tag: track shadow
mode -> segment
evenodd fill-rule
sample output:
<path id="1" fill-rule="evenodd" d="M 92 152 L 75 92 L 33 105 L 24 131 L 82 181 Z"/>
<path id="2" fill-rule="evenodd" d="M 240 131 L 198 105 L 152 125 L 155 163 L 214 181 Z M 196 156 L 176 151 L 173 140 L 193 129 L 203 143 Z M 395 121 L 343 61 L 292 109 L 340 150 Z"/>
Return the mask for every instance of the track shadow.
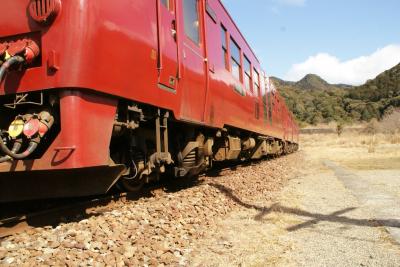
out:
<path id="1" fill-rule="evenodd" d="M 235 195 L 232 189 L 220 184 L 214 183 L 210 183 L 209 185 L 214 187 L 240 205 L 248 209 L 254 209 L 260 212 L 253 219 L 257 221 L 262 221 L 265 216 L 273 212 L 278 212 L 310 218 L 309 221 L 286 228 L 287 231 L 295 231 L 312 226 L 321 222 L 333 222 L 348 225 L 352 225 L 370 227 L 378 227 L 382 226 L 389 227 L 400 228 L 400 220 L 394 219 L 352 219 L 343 215 L 358 208 L 352 207 L 326 214 L 310 212 L 299 209 L 282 206 L 278 202 L 268 207 L 266 206 L 260 206 L 247 203 L 243 201 Z"/>

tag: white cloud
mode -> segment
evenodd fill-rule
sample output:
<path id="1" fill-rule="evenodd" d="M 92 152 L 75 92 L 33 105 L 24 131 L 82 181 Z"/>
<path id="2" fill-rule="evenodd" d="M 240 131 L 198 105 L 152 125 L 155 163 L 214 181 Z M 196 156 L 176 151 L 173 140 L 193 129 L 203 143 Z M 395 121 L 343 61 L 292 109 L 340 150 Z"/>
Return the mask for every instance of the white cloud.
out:
<path id="1" fill-rule="evenodd" d="M 341 61 L 336 57 L 326 53 L 318 53 L 317 55 L 309 57 L 305 62 L 292 65 L 285 77 L 286 80 L 296 81 L 302 78 L 307 74 L 316 74 L 331 83 L 342 83 L 354 85 L 359 85 L 364 83 L 369 79 L 375 78 L 380 73 L 394 66 L 400 62 L 400 45 L 389 45 L 376 51 L 370 55 L 360 57 L 346 61 Z"/>
<path id="2" fill-rule="evenodd" d="M 307 0 L 274 0 L 278 3 L 283 5 L 298 6 L 304 6 L 306 1 Z"/>

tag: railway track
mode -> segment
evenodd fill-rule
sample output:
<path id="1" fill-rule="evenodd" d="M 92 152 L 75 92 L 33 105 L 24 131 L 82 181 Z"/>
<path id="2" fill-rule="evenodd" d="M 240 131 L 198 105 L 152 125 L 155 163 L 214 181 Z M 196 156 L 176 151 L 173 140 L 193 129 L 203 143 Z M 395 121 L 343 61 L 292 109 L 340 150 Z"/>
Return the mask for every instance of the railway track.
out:
<path id="1" fill-rule="evenodd" d="M 13 204 L 9 207 L 10 211 L 5 215 L 0 216 L 0 239 L 9 236 L 40 227 L 53 227 L 63 223 L 68 223 L 85 219 L 109 211 L 113 210 L 113 204 L 129 201 L 133 201 L 143 197 L 150 197 L 160 193 L 160 191 L 164 192 L 159 184 L 146 187 L 141 193 L 129 193 L 123 192 L 102 196 L 73 199 L 57 200 L 61 203 L 54 204 L 49 206 L 45 200 L 40 203 L 35 203 L 35 209 L 30 206 L 24 208 L 30 211 L 25 211 L 20 207 L 17 212 L 12 212 L 13 208 Z M 173 192 L 185 186 L 172 183 L 168 183 L 169 191 Z M 19 206 L 22 204 L 16 204 Z"/>
<path id="2" fill-rule="evenodd" d="M 2 238 L 40 227 L 53 227 L 63 223 L 67 223 L 77 221 L 109 211 L 113 210 L 113 204 L 129 201 L 133 201 L 141 198 L 154 196 L 155 194 L 172 193 L 184 188 L 190 187 L 198 184 L 198 180 L 185 178 L 177 179 L 170 179 L 166 178 L 154 183 L 145 186 L 142 191 L 137 193 L 115 192 L 102 196 L 67 199 L 62 199 L 50 200 L 45 200 L 26 203 L 26 202 L 6 204 L 0 205 L 0 238 Z M 256 162 L 237 163 L 231 162 L 229 163 L 220 163 L 201 176 L 210 178 L 225 175 L 240 168 Z"/>
<path id="3" fill-rule="evenodd" d="M 120 193 L 100 197 L 63 200 L 58 200 L 59 203 L 45 207 L 49 205 L 45 202 L 42 204 L 44 208 L 40 208 L 41 203 L 36 203 L 37 207 L 28 212 L 19 211 L 18 215 L 4 216 L 0 219 L 0 238 L 1 238 L 39 227 L 54 226 L 66 222 L 70 222 L 83 219 L 103 212 L 111 208 L 112 204 L 117 202 L 126 200 L 130 195 L 127 193 Z M 11 204 L 10 209 L 13 208 Z M 28 210 L 31 207 L 27 207 Z"/>
<path id="4" fill-rule="evenodd" d="M 29 210 L 16 210 L 16 204 L 9 208 L 16 211 L 3 219 L 2 235 L 20 232 L 0 239 L 0 265 L 7 264 L 18 266 L 55 265 L 95 265 L 116 266 L 123 262 L 133 265 L 152 265 L 176 266 L 180 264 L 189 265 L 191 254 L 203 241 L 220 219 L 224 219 L 230 212 L 244 208 L 252 208 L 254 204 L 261 205 L 260 200 L 270 202 L 297 165 L 299 156 L 291 155 L 290 156 L 254 164 L 231 165 L 213 169 L 197 180 L 183 179 L 162 179 L 157 183 L 146 185 L 142 194 L 115 194 L 95 198 L 71 199 L 68 204 L 63 199 L 51 206 L 45 203 L 58 201 L 48 201 Z M 5 214 L 0 205 L 0 216 Z"/>

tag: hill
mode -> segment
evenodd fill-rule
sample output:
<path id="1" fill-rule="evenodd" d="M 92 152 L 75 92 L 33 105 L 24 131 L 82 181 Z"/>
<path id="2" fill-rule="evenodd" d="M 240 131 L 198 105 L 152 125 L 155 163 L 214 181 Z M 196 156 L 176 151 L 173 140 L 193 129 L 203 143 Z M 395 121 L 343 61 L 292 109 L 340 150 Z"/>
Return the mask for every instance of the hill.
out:
<path id="1" fill-rule="evenodd" d="M 346 89 L 353 88 L 352 86 L 343 84 L 333 85 L 335 84 L 330 84 L 324 80 L 319 76 L 314 74 L 307 74 L 307 75 L 297 82 L 285 81 L 276 77 L 271 77 L 271 78 L 276 86 L 279 87 L 285 86 L 286 87 L 292 87 L 293 89 L 312 90 L 329 90 L 341 88 Z"/>
<path id="2" fill-rule="evenodd" d="M 367 81 L 363 86 L 354 87 L 349 85 L 339 84 L 338 85 L 330 84 L 317 75 L 309 74 L 297 82 L 290 82 L 274 77 L 271 78 L 282 95 L 286 100 L 288 106 L 294 114 L 301 125 L 309 124 L 328 123 L 332 121 L 341 121 L 350 123 L 360 121 L 368 121 L 374 118 L 379 119 L 385 114 L 400 106 L 400 64 L 384 72 L 372 80 Z"/>
<path id="3" fill-rule="evenodd" d="M 328 90 L 333 89 L 333 86 L 327 83 L 327 82 L 317 75 L 313 74 L 309 74 L 296 83 L 294 85 L 300 89 L 307 90 Z"/>

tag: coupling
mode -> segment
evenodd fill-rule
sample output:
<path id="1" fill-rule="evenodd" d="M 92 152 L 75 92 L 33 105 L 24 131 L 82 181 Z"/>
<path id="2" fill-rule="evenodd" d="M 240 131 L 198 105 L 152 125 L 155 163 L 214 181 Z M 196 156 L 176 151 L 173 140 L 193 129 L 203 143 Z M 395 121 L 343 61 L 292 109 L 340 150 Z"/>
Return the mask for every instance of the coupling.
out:
<path id="1" fill-rule="evenodd" d="M 29 114 L 22 116 L 17 116 L 10 126 L 8 132 L 8 139 L 5 137 L 4 132 L 1 133 L 0 138 L 0 150 L 6 155 L 0 158 L 0 163 L 14 159 L 19 160 L 24 159 L 28 157 L 33 154 L 39 145 L 42 139 L 46 134 L 52 127 L 54 123 L 54 117 L 47 111 L 43 111 L 38 114 Z M 23 145 L 24 140 L 29 143 L 27 148 L 23 153 L 18 153 Z M 9 143 L 14 140 L 13 148 L 10 150 L 7 143 Z M 5 142 L 6 139 L 10 142 Z"/>

